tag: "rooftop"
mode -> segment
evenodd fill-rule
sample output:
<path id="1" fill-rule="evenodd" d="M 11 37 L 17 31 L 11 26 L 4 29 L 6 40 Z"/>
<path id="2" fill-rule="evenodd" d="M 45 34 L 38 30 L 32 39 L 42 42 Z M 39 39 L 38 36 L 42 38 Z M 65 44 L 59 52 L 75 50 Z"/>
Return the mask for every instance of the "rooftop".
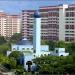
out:
<path id="1" fill-rule="evenodd" d="M 32 43 L 28 40 L 25 38 L 23 39 L 16 44 L 20 45 L 32 45 Z"/>

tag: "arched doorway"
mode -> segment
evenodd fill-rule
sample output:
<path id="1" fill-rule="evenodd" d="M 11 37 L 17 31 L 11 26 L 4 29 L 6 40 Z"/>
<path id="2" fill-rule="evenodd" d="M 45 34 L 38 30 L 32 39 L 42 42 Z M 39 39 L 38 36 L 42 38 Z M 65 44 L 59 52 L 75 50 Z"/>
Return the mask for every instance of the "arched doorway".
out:
<path id="1" fill-rule="evenodd" d="M 28 65 L 28 72 L 31 72 L 31 69 L 32 61 L 28 61 L 27 60 L 26 65 Z"/>

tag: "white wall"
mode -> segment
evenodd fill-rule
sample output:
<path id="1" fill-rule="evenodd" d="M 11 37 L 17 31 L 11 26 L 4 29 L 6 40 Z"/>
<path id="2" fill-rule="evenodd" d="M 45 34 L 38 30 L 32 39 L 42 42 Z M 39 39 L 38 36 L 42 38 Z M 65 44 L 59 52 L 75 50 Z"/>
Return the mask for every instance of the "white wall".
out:
<path id="1" fill-rule="evenodd" d="M 20 51 L 23 50 L 24 47 L 26 51 L 30 50 L 28 51 L 33 51 L 33 45 L 12 45 L 11 48 L 12 51 L 15 51 L 15 50 Z M 41 48 L 40 52 L 43 51 L 49 51 L 49 46 L 47 45 L 41 45 Z M 14 50 L 13 49 L 14 47 L 16 49 Z"/>
<path id="2" fill-rule="evenodd" d="M 61 40 L 65 41 L 65 9 L 68 8 L 68 5 L 63 5 L 59 10 L 59 40 Z"/>
<path id="3" fill-rule="evenodd" d="M 35 18 L 34 23 L 33 38 L 33 47 L 37 55 L 38 53 L 39 55 L 41 48 L 41 18 Z"/>
<path id="4" fill-rule="evenodd" d="M 65 52 L 65 48 L 55 48 L 55 49 L 51 54 L 51 55 L 58 56 L 68 56 L 70 54 Z"/>

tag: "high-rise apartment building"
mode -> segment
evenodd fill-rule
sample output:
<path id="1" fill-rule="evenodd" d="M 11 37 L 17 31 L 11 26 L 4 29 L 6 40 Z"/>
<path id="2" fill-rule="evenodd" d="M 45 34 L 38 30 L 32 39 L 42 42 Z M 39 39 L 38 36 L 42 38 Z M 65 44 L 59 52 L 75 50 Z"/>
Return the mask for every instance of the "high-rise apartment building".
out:
<path id="1" fill-rule="evenodd" d="M 70 5 L 64 4 L 63 5 L 53 6 L 44 6 L 39 8 L 40 14 L 41 12 L 41 22 L 42 26 L 41 24 L 42 30 L 41 28 L 42 33 L 40 34 L 42 34 L 41 38 L 42 36 L 42 39 L 49 40 L 58 41 L 56 40 L 70 41 L 74 41 L 75 39 L 75 5 L 74 4 Z M 28 38 L 33 36 L 33 31 L 34 19 L 33 15 L 35 10 L 23 10 L 22 13 L 22 33 L 23 37 L 24 37 Z"/>
<path id="2" fill-rule="evenodd" d="M 21 19 L 19 15 L 9 15 L 2 11 L 0 11 L 0 35 L 6 37 L 10 37 L 15 33 L 20 33 L 20 30 L 21 26 L 20 28 L 21 20 Z"/>
<path id="3" fill-rule="evenodd" d="M 22 33 L 23 37 L 27 38 L 32 37 L 33 29 L 34 22 L 34 18 L 33 13 L 34 15 L 35 10 L 23 10 L 22 13 Z"/>

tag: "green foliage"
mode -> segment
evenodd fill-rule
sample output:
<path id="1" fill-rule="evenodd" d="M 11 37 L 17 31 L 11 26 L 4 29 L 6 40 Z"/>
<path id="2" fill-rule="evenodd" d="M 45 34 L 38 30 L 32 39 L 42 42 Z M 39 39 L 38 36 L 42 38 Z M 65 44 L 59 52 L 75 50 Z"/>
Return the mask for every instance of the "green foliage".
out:
<path id="1" fill-rule="evenodd" d="M 49 50 L 53 50 L 52 51 L 56 48 L 65 48 L 67 53 L 68 52 L 69 52 L 71 56 L 74 52 L 75 54 L 75 42 L 71 42 L 67 43 L 63 41 L 53 42 L 55 41 L 50 41 L 42 40 L 42 45 L 49 45 Z"/>
<path id="2" fill-rule="evenodd" d="M 23 57 L 23 53 L 19 51 L 13 51 L 9 56 L 9 58 L 13 58 L 15 61 L 16 59 L 17 65 L 24 65 L 20 62 L 20 58 Z"/>
<path id="3" fill-rule="evenodd" d="M 16 68 L 16 61 L 15 60 L 11 58 L 11 60 L 9 57 L 5 56 L 2 54 L 0 54 L 0 64 L 4 65 L 5 67 L 9 69 L 13 69 Z"/>
<path id="4" fill-rule="evenodd" d="M 56 47 L 61 48 L 65 48 L 65 42 L 63 41 L 59 41 L 56 43 Z"/>
<path id="5" fill-rule="evenodd" d="M 8 57 L 2 54 L 0 54 L 0 64 L 7 68 L 8 70 L 17 69 L 15 70 L 19 73 L 23 73 L 25 71 L 23 67 L 23 64 L 17 64 L 18 61 L 16 61 L 20 58 L 19 57 L 23 55 L 22 53 L 18 52 L 14 51 L 16 52 L 12 52 L 10 55 L 10 57 Z"/>
<path id="6" fill-rule="evenodd" d="M 24 75 L 25 71 L 26 72 L 23 66 L 19 65 L 16 67 L 16 75 Z"/>
<path id="7" fill-rule="evenodd" d="M 53 51 L 54 50 L 56 46 L 56 42 L 50 41 L 48 43 L 49 47 L 50 48 L 48 49 Z"/>
<path id="8" fill-rule="evenodd" d="M 10 57 L 14 58 L 13 57 L 16 59 L 19 59 L 22 55 L 23 57 L 23 53 L 19 51 L 14 51 L 8 56 Z"/>
<path id="9" fill-rule="evenodd" d="M 54 50 L 54 49 L 56 46 L 56 42 L 44 40 L 42 40 L 41 43 L 43 45 L 49 45 L 49 50 Z"/>
<path id="10" fill-rule="evenodd" d="M 4 54 L 5 56 L 6 54 L 6 53 L 9 49 L 10 51 L 10 49 L 9 45 L 5 43 L 5 44 L 0 45 L 0 53 Z"/>
<path id="11" fill-rule="evenodd" d="M 22 33 L 15 33 L 15 34 L 11 36 L 10 40 L 12 43 L 16 43 L 20 40 L 22 35 L 20 34 Z"/>
<path id="12" fill-rule="evenodd" d="M 9 59 L 9 64 L 11 69 L 16 69 L 17 62 L 15 62 L 17 61 L 12 58 Z"/>
<path id="13" fill-rule="evenodd" d="M 75 73 L 75 63 L 74 65 L 75 59 L 74 60 L 75 56 L 75 55 L 71 56 L 64 57 L 60 56 L 62 57 L 52 56 L 48 56 L 37 58 L 33 60 L 36 64 L 37 65 L 39 66 L 39 72 L 42 74 L 46 74 L 44 73 L 51 74 L 59 74 L 57 73 L 62 74 L 63 73 L 64 75 L 65 71 L 67 73 Z M 67 61 L 67 59 L 68 59 L 68 60 Z"/>
<path id="14" fill-rule="evenodd" d="M 6 44 L 6 41 L 4 37 L 2 36 L 0 36 L 0 45 L 4 44 L 5 42 Z"/>
<path id="15" fill-rule="evenodd" d="M 47 45 L 48 43 L 48 41 L 46 40 L 41 40 L 41 44 L 43 45 Z"/>
<path id="16" fill-rule="evenodd" d="M 8 65 L 9 62 L 9 58 L 8 57 L 3 55 L 4 54 L 0 54 L 0 64 L 4 64 L 7 63 Z"/>
<path id="17" fill-rule="evenodd" d="M 48 56 L 44 56 L 46 57 L 41 56 L 40 58 L 37 58 L 33 60 L 37 65 L 39 67 L 38 72 L 39 70 L 39 73 L 43 74 L 41 73 L 45 74 L 46 73 L 51 74 L 55 74 L 56 72 L 56 74 L 60 73 L 61 74 L 66 72 L 67 73 L 75 73 L 75 62 L 74 64 L 75 60 L 75 42 L 71 42 L 67 43 L 63 41 L 60 41 L 56 42 L 50 41 L 42 40 L 42 44 L 45 45 L 49 45 L 49 50 L 54 50 L 54 48 L 58 47 L 65 48 L 68 53 L 69 51 L 70 55 L 71 56 L 64 57 L 60 56 L 62 57 Z M 21 35 L 20 34 L 16 34 L 12 36 L 10 40 L 10 41 L 5 42 L 7 41 L 3 38 L 5 37 L 0 37 L 0 64 L 4 65 L 6 68 L 12 69 L 16 69 L 16 72 L 21 73 L 23 73 L 20 75 L 23 75 L 24 71 L 23 67 L 22 69 L 23 65 L 17 64 L 18 60 L 22 55 L 23 57 L 23 53 L 19 52 L 20 51 L 15 51 L 10 54 L 9 57 L 5 56 L 5 55 L 8 49 L 9 51 L 10 49 L 12 41 L 14 43 L 18 42 L 21 38 Z"/>
<path id="18" fill-rule="evenodd" d="M 71 54 L 75 53 L 75 42 L 71 42 L 70 44 L 69 42 L 67 49 L 70 53 Z"/>

